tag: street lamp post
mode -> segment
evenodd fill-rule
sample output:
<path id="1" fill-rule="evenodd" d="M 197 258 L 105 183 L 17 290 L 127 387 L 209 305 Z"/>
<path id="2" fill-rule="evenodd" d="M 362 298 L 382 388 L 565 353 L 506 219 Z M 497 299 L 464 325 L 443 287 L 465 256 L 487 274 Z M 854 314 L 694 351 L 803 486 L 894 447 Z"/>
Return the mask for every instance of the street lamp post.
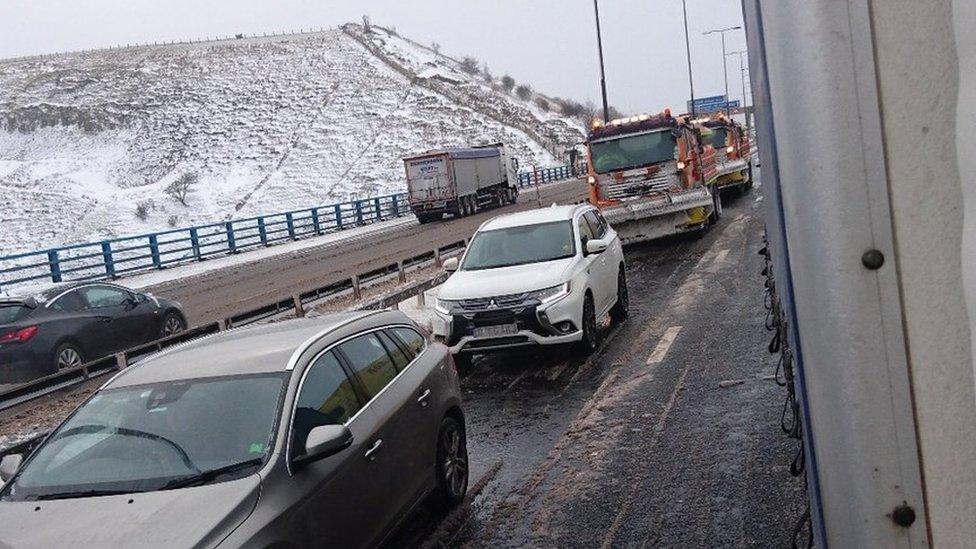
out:
<path id="1" fill-rule="evenodd" d="M 692 70 L 692 65 L 690 53 L 690 44 L 688 26 L 687 10 L 686 5 L 686 0 L 682 0 L 684 24 L 684 28 L 686 43 L 686 49 L 688 70 L 691 104 L 690 110 L 692 119 L 696 118 L 695 107 L 695 101 L 693 81 Z"/>
<path id="2" fill-rule="evenodd" d="M 730 56 L 733 55 L 737 55 L 739 60 L 740 70 L 740 74 L 742 85 L 742 108 L 745 109 L 747 103 L 746 98 L 745 75 L 746 68 L 743 62 L 743 54 L 747 54 L 747 50 L 739 50 L 737 51 L 730 52 L 726 55 Z"/>
<path id="3" fill-rule="evenodd" d="M 594 0 L 594 5 L 596 25 L 599 60 L 600 65 L 601 85 L 603 111 L 604 123 L 609 122 L 608 102 L 605 77 L 604 60 L 603 55 L 599 13 L 598 0 Z"/>
<path id="4" fill-rule="evenodd" d="M 741 26 L 734 26 L 721 29 L 715 29 L 704 32 L 703 35 L 706 35 L 720 32 L 722 41 L 723 69 L 723 75 L 725 83 L 726 110 L 726 114 L 729 115 L 730 111 L 728 104 L 728 83 L 726 62 L 725 37 L 725 33 L 728 32 L 741 29 Z"/>

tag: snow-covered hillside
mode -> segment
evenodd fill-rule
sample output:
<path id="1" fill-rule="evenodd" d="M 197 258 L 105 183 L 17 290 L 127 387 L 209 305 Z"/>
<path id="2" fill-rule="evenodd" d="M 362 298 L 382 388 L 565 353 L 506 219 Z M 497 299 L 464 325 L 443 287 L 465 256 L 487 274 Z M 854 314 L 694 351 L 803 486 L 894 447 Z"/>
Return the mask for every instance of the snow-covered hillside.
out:
<path id="1" fill-rule="evenodd" d="M 508 144 L 524 166 L 558 164 L 554 155 L 581 139 L 582 126 L 576 121 L 542 110 L 461 69 L 458 63 L 376 26 L 367 32 L 359 25 L 347 25 L 342 29 L 306 34 L 179 45 L 151 46 L 0 62 L 0 254 L 284 210 L 404 190 L 402 156 L 433 148 L 502 141 Z M 163 190 L 185 172 L 197 175 L 200 181 L 184 206 Z"/>

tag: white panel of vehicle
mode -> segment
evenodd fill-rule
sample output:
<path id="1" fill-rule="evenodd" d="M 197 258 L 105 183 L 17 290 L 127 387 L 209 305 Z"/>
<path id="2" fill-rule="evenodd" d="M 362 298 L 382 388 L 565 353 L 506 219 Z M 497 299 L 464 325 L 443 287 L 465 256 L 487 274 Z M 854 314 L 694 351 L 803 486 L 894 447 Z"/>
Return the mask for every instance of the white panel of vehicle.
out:
<path id="1" fill-rule="evenodd" d="M 408 190 L 411 198 L 423 200 L 443 198 L 450 195 L 450 181 L 446 154 L 435 156 L 405 160 L 407 175 Z"/>

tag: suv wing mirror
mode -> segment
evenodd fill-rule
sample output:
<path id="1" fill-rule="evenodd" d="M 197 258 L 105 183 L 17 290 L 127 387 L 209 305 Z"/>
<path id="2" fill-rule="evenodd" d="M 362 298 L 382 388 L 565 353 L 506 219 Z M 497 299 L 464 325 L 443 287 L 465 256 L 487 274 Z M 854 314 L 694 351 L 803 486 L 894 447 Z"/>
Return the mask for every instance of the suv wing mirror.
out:
<path id="1" fill-rule="evenodd" d="M 450 272 L 456 272 L 459 266 L 459 260 L 455 257 L 451 257 L 443 260 L 443 267 L 445 271 Z"/>
<path id="2" fill-rule="evenodd" d="M 296 458 L 294 462 L 303 464 L 319 460 L 336 454 L 352 445 L 354 438 L 346 425 L 324 425 L 313 428 L 309 433 L 305 443 L 305 454 Z"/>
<path id="3" fill-rule="evenodd" d="M 593 254 L 597 254 L 601 253 L 607 249 L 608 244 L 605 240 L 601 239 L 591 239 L 586 242 L 586 249 L 587 255 Z"/>
<path id="4" fill-rule="evenodd" d="M 21 454 L 11 454 L 3 457 L 2 461 L 0 461 L 0 483 L 5 483 L 11 479 L 16 473 L 22 463 L 23 457 Z"/>

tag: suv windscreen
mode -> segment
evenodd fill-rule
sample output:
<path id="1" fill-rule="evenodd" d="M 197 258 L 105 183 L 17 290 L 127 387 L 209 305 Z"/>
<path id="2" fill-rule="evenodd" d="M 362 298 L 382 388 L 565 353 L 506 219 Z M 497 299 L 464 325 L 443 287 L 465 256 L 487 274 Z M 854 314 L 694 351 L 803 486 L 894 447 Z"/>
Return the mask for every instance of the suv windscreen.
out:
<path id="1" fill-rule="evenodd" d="M 512 227 L 478 232 L 472 241 L 460 269 L 466 271 L 504 267 L 549 261 L 572 257 L 576 254 L 574 241 L 572 221 L 561 221 Z"/>
<path id="2" fill-rule="evenodd" d="M 153 491 L 177 486 L 208 472 L 231 466 L 236 478 L 255 471 L 270 453 L 280 402 L 285 373 L 183 380 L 105 390 L 94 396 L 41 445 L 0 497 L 5 500 L 57 499 L 104 494 Z"/>
<path id="3" fill-rule="evenodd" d="M 0 304 L 0 325 L 15 322 L 27 316 L 32 309 L 26 306 L 18 304 Z"/>

